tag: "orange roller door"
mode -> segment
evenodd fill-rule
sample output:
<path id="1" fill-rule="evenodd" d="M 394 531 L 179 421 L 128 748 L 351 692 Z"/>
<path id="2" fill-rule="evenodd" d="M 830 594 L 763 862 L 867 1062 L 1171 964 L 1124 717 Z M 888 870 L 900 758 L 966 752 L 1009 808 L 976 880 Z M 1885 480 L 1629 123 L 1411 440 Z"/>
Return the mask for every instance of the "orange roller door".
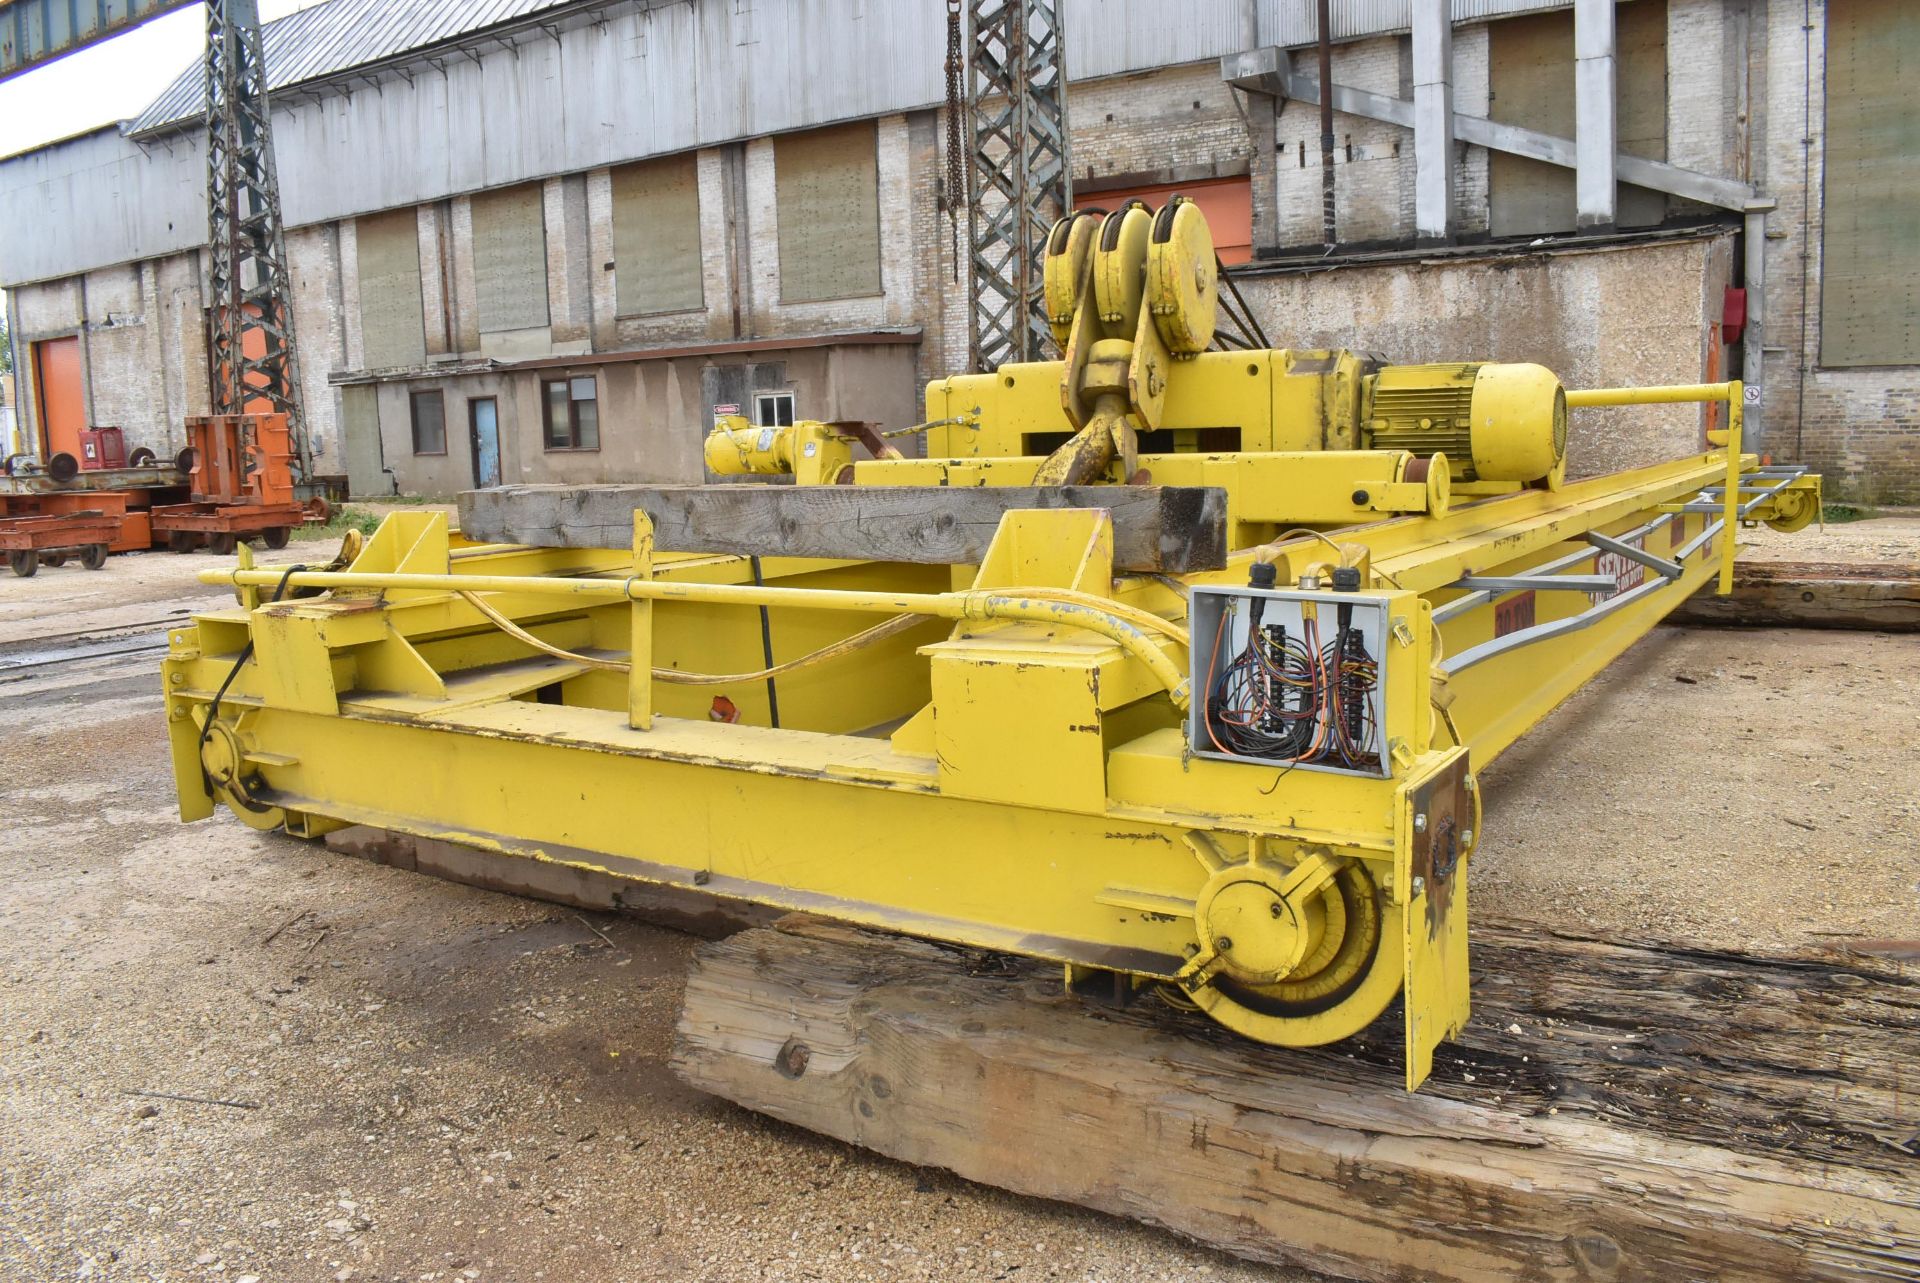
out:
<path id="1" fill-rule="evenodd" d="M 1084 193 L 1075 190 L 1076 209 L 1100 208 L 1113 210 L 1126 200 L 1137 198 L 1158 210 L 1174 194 L 1187 196 L 1201 208 L 1213 233 L 1217 253 L 1224 264 L 1233 265 L 1250 261 L 1252 248 L 1251 178 L 1243 176 L 1167 185 L 1129 188 Z"/>

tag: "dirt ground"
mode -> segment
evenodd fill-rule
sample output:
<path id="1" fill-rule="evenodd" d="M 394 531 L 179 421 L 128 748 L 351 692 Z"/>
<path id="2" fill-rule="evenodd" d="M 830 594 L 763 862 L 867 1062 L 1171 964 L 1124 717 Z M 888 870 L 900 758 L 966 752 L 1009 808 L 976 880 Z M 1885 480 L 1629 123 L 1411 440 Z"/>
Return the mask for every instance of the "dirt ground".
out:
<path id="1" fill-rule="evenodd" d="M 215 559 L 153 554 L 0 582 L 0 1161 L 0 1277 L 9 1280 L 1122 1280 L 1280 1280 L 1303 1277 L 1230 1260 L 1153 1230 L 886 1161 L 706 1098 L 678 1084 L 664 1068 L 690 938 L 645 925 L 437 882 L 219 819 L 183 828 L 175 820 L 157 689 L 157 627 L 222 599 L 192 578 Z M 1920 813 L 1911 766 L 1920 737 L 1920 647 L 1911 636 L 1659 629 L 1487 772 L 1489 810 L 1474 882 L 1475 912 L 1642 936 L 1771 949 L 1920 936 Z M 1896 518 L 1801 535 L 1787 547 L 1793 558 L 1920 560 L 1920 521 Z M 262 561 L 316 560 L 322 549 L 299 545 Z"/>

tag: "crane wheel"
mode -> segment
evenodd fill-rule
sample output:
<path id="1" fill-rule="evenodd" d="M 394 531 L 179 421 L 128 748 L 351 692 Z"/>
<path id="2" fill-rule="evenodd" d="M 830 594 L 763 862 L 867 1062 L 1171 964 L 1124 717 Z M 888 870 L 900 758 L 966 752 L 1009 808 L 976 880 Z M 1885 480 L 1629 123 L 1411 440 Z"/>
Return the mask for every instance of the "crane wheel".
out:
<path id="1" fill-rule="evenodd" d="M 1819 514 L 1819 507 L 1814 492 L 1803 490 L 1784 490 L 1772 501 L 1773 515 L 1766 517 L 1766 524 L 1772 529 L 1786 533 L 1796 532 L 1810 525 Z"/>
<path id="2" fill-rule="evenodd" d="M 65 564 L 68 554 L 64 551 L 48 551 L 40 554 L 39 559 L 42 565 L 52 568 L 57 568 Z"/>
<path id="3" fill-rule="evenodd" d="M 268 549 L 275 550 L 283 549 L 289 544 L 291 532 L 289 527 L 273 527 L 264 531 L 262 536 L 264 544 Z"/>
<path id="4" fill-rule="evenodd" d="M 34 576 L 39 565 L 39 554 L 35 551 L 30 549 L 9 552 L 9 566 L 16 576 L 24 578 Z"/>
<path id="5" fill-rule="evenodd" d="M 185 531 L 172 531 L 167 533 L 167 546 L 170 551 L 177 554 L 185 554 L 193 552 L 199 544 L 199 538 L 191 532 Z"/>
<path id="6" fill-rule="evenodd" d="M 1221 1024 L 1248 1038 L 1275 1045 L 1314 1047 L 1355 1035 L 1381 1015 L 1401 989 L 1403 966 L 1400 947 L 1404 908 L 1388 903 L 1361 862 L 1351 862 L 1317 897 L 1324 921 L 1318 947 L 1283 979 L 1271 983 L 1253 984 L 1237 981 L 1222 972 L 1190 995 L 1192 1002 Z"/>
<path id="7" fill-rule="evenodd" d="M 238 544 L 238 536 L 233 533 L 217 533 L 209 536 L 207 546 L 209 551 L 218 556 L 230 556 L 234 554 Z"/>
<path id="8" fill-rule="evenodd" d="M 282 808 L 257 801 L 252 795 L 252 787 L 259 782 L 249 771 L 244 743 L 234 728 L 224 723 L 216 722 L 205 735 L 201 749 L 201 763 L 216 797 L 248 826 L 265 832 L 283 826 L 286 814 Z"/>
<path id="9" fill-rule="evenodd" d="M 109 545 L 102 543 L 86 545 L 79 554 L 82 565 L 88 570 L 93 571 L 103 570 L 109 553 Z"/>

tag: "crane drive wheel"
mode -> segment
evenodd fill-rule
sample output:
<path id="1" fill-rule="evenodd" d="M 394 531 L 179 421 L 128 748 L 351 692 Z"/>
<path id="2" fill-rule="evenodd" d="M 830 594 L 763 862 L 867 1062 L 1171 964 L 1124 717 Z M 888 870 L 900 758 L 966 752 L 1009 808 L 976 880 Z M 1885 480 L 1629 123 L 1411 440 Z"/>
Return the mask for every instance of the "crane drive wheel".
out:
<path id="1" fill-rule="evenodd" d="M 1185 996 L 1217 1022 L 1243 1036 L 1277 1046 L 1312 1046 L 1342 1039 L 1365 1028 L 1383 1012 L 1399 991 L 1403 971 L 1398 949 L 1381 946 L 1400 934 L 1402 910 L 1387 903 L 1363 865 L 1348 860 L 1304 896 L 1282 890 L 1288 874 L 1250 865 L 1235 866 L 1215 876 L 1200 900 L 1199 917 L 1204 959 L 1210 951 L 1220 962 L 1204 985 L 1188 990 Z"/>
<path id="2" fill-rule="evenodd" d="M 239 732 L 230 725 L 216 721 L 205 728 L 200 743 L 200 760 L 206 784 L 211 792 L 248 826 L 261 831 L 270 831 L 282 827 L 286 817 L 283 808 L 257 802 L 252 795 L 254 785 L 244 743 Z"/>

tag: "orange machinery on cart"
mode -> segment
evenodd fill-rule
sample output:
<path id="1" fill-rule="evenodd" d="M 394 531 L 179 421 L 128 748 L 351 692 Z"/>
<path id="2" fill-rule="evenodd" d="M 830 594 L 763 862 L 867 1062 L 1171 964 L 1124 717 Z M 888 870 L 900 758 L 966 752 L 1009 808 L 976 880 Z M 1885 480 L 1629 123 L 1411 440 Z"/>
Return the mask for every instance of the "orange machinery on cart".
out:
<path id="1" fill-rule="evenodd" d="M 30 578 L 42 565 L 58 567 L 73 555 L 89 570 L 103 569 L 112 541 L 120 536 L 122 516 L 91 508 L 54 515 L 0 518 L 0 551 L 4 551 L 13 575 Z"/>
<path id="2" fill-rule="evenodd" d="M 112 553 L 150 549 L 153 543 L 149 512 L 156 505 L 178 502 L 188 494 L 186 472 L 178 460 L 157 461 L 150 449 L 135 449 L 123 463 L 108 456 L 101 467 L 67 453 L 56 453 L 45 466 L 28 455 L 12 456 L 0 463 L 0 531 L 16 528 L 14 523 L 49 518 L 112 518 L 108 549 Z"/>
<path id="3" fill-rule="evenodd" d="M 191 462 L 189 479 L 192 502 L 153 508 L 150 522 L 155 536 L 164 534 L 171 551 L 190 552 L 204 541 L 216 554 L 231 553 L 239 541 L 261 536 L 269 548 L 285 547 L 293 527 L 300 525 L 307 515 L 296 496 L 291 468 L 292 438 L 286 414 L 279 413 L 246 413 L 189 417 L 186 422 Z"/>

